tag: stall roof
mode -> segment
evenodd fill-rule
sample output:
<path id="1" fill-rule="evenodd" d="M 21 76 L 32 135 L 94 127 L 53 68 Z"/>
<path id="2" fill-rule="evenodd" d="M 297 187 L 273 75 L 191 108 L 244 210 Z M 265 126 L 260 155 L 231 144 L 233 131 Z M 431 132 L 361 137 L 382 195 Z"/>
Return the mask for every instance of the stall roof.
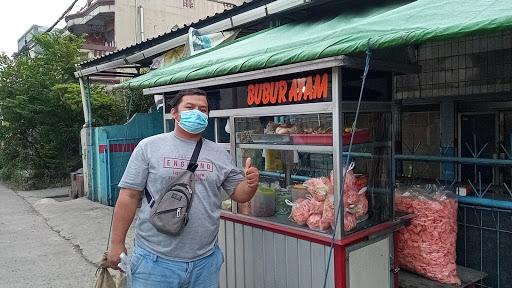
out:
<path id="1" fill-rule="evenodd" d="M 168 67 L 156 70 L 118 85 L 124 88 L 147 88 L 181 83 L 263 69 L 341 55 L 366 51 L 369 45 L 372 49 L 378 49 L 396 46 L 415 44 L 430 40 L 436 40 L 459 37 L 473 33 L 491 32 L 512 28 L 512 2 L 508 0 L 420 0 L 407 4 L 389 6 L 362 10 L 344 11 L 340 15 L 320 19 L 288 24 L 256 33 L 198 55 L 188 58 Z"/>
<path id="2" fill-rule="evenodd" d="M 91 75 L 117 68 L 145 67 L 149 67 L 153 59 L 174 48 L 184 44 L 186 40 L 189 28 L 194 27 L 202 32 L 211 33 L 237 28 L 243 28 L 239 35 L 254 33 L 254 31 L 259 31 L 269 26 L 269 20 L 278 15 L 285 19 L 300 19 L 301 15 L 297 10 L 305 10 L 311 7 L 320 5 L 333 0 L 244 0 L 243 4 L 223 11 L 214 15 L 183 26 L 175 30 L 116 51 L 97 58 L 91 59 L 81 63 L 75 73 L 76 77 Z M 372 1 L 373 0 L 335 0 L 345 3 Z"/>

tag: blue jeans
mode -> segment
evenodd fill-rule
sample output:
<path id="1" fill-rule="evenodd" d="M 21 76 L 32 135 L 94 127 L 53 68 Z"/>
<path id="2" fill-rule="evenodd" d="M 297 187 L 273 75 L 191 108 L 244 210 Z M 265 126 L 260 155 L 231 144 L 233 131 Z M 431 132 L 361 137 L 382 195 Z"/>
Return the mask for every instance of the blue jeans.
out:
<path id="1" fill-rule="evenodd" d="M 217 245 L 212 254 L 198 260 L 189 262 L 175 261 L 162 258 L 144 249 L 136 244 L 131 259 L 131 266 L 132 288 L 219 288 L 219 282 L 220 270 L 224 261 L 224 257 L 222 252 Z"/>

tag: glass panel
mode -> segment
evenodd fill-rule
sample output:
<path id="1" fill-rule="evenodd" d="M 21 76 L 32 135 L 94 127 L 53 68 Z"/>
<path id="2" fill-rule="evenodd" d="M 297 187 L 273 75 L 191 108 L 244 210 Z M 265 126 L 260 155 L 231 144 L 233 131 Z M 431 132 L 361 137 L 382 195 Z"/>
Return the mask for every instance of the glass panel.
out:
<path id="1" fill-rule="evenodd" d="M 351 153 L 348 153 L 351 134 L 350 130 L 355 117 L 355 113 L 344 113 L 343 155 L 344 167 L 353 162 L 353 169 L 351 170 L 352 165 L 348 165 L 349 171 L 345 180 L 344 193 L 345 222 L 345 228 L 351 228 L 355 217 L 358 225 L 351 232 L 356 231 L 390 220 L 393 214 L 393 198 L 391 160 L 392 147 L 391 142 L 391 113 L 376 112 L 374 113 L 363 113 L 359 115 L 358 124 L 354 137 Z"/>
<path id="2" fill-rule="evenodd" d="M 209 119 L 211 123 L 212 121 L 213 123 L 213 127 L 214 135 L 216 134 L 216 138 L 214 137 L 215 141 L 219 143 L 230 143 L 230 136 L 229 132 L 230 132 L 229 122 L 229 118 L 217 118 L 213 119 Z M 216 126 L 215 125 L 216 122 Z"/>
<path id="3" fill-rule="evenodd" d="M 226 149 L 229 153 L 230 145 L 230 135 L 229 118 L 216 118 L 214 119 L 210 119 L 210 124 L 213 124 L 208 128 L 213 127 L 212 131 L 213 130 L 215 142 L 220 143 L 225 146 Z M 222 200 L 221 209 L 227 211 L 232 211 L 232 207 L 234 203 L 229 197 L 227 193 L 221 188 L 221 193 L 223 201 Z"/>
<path id="4" fill-rule="evenodd" d="M 236 136 L 238 144 L 284 145 L 309 145 L 332 146 L 333 140 L 332 135 L 332 118 L 331 114 L 308 114 L 306 115 L 294 115 L 265 117 L 243 118 L 236 118 L 235 122 Z M 331 151 L 329 148 L 325 150 Z"/>
<path id="5" fill-rule="evenodd" d="M 363 99 L 365 102 L 372 101 L 381 101 L 379 102 L 390 101 L 392 98 L 392 74 L 388 72 L 369 71 L 366 79 Z M 343 76 L 342 89 L 343 101 L 356 101 L 358 100 L 362 83 L 362 79 L 363 71 L 355 69 L 343 69 Z"/>
<path id="6" fill-rule="evenodd" d="M 250 203 L 243 203 L 238 205 L 238 213 L 249 215 L 282 224 L 328 233 L 332 232 L 334 208 L 334 197 L 329 177 L 333 168 L 332 147 L 333 138 L 332 129 L 332 116 L 328 114 L 303 114 L 271 117 L 235 118 L 235 124 L 236 142 L 237 146 L 236 154 L 237 166 L 243 167 L 247 158 L 251 158 L 253 166 L 257 167 L 261 172 L 260 186 L 255 196 Z M 326 181 L 321 195 L 309 194 L 304 182 L 314 177 L 323 177 Z M 327 207 L 329 213 L 323 213 L 326 203 L 326 197 L 331 205 Z M 292 206 L 295 211 L 291 218 Z M 310 186 L 310 190 L 318 187 Z M 306 204 L 300 204 L 302 200 Z"/>
<path id="7" fill-rule="evenodd" d="M 507 159 L 512 160 L 512 112 L 504 112 L 504 144 L 502 148 L 502 153 L 505 153 L 504 158 Z M 506 198 L 511 201 L 512 195 L 512 167 L 499 167 L 502 169 L 503 177 L 503 181 L 505 185 L 503 185 L 504 190 L 504 194 L 508 194 Z"/>
<path id="8" fill-rule="evenodd" d="M 402 112 L 402 153 L 412 155 L 428 155 L 439 156 L 440 148 L 440 115 L 439 111 L 425 112 Z M 407 161 L 402 161 L 402 175 L 398 175 L 401 180 L 406 182 L 423 180 L 432 181 L 440 178 L 440 167 L 439 163 L 431 162 Z"/>

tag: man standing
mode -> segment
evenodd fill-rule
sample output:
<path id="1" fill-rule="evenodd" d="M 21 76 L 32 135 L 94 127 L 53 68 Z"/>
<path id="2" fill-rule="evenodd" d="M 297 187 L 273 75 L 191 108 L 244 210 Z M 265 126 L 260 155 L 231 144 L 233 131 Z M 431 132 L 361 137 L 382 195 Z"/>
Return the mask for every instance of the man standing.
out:
<path id="1" fill-rule="evenodd" d="M 180 91 L 173 100 L 171 112 L 176 124 L 173 132 L 152 136 L 141 141 L 133 152 L 124 174 L 119 184 L 121 190 L 115 207 L 113 219 L 111 249 L 108 255 L 110 266 L 116 270 L 122 252 L 126 253 L 125 240 L 127 232 L 134 218 L 139 202 L 142 201 L 136 225 L 134 252 L 131 259 L 132 288 L 168 288 L 183 287 L 200 288 L 219 287 L 219 272 L 224 259 L 221 251 L 217 245 L 217 236 L 220 224 L 221 188 L 225 190 L 234 201 L 242 203 L 249 201 L 255 193 L 259 182 L 259 171 L 251 165 L 251 160 L 247 159 L 245 173 L 232 164 L 231 156 L 220 145 L 204 139 L 197 163 L 198 167 L 194 175 L 195 187 L 188 224 L 178 236 L 171 236 L 158 232 L 149 220 L 151 209 L 143 196 L 145 187 L 156 196 L 165 191 L 171 181 L 180 175 L 186 169 L 196 144 L 202 138 L 201 133 L 206 129 L 208 122 L 208 103 L 205 91 L 197 89 Z"/>

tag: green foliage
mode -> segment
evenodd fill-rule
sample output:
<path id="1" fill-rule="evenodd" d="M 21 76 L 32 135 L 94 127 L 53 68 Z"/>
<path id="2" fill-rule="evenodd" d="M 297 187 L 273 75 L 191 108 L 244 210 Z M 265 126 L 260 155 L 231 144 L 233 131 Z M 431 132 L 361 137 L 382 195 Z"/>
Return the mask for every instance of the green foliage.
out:
<path id="1" fill-rule="evenodd" d="M 142 89 L 136 89 L 132 90 L 124 89 L 118 89 L 114 91 L 114 95 L 122 101 L 122 105 L 125 117 L 125 122 L 129 120 L 134 114 L 139 112 L 146 113 L 155 105 L 154 98 L 149 96 L 143 95 Z"/>
<path id="2" fill-rule="evenodd" d="M 0 55 L 0 178 L 20 184 L 26 188 L 46 187 L 53 182 L 68 178 L 69 173 L 81 167 L 80 144 L 80 131 L 84 122 L 80 89 L 78 82 L 74 76 L 75 66 L 80 60 L 80 50 L 84 39 L 68 34 L 51 33 L 37 36 L 34 41 L 42 50 L 35 58 L 22 55 L 13 60 L 4 55 Z M 125 123 L 124 101 L 121 97 L 114 95 L 101 86 L 92 86 L 91 91 L 95 126 Z"/>

